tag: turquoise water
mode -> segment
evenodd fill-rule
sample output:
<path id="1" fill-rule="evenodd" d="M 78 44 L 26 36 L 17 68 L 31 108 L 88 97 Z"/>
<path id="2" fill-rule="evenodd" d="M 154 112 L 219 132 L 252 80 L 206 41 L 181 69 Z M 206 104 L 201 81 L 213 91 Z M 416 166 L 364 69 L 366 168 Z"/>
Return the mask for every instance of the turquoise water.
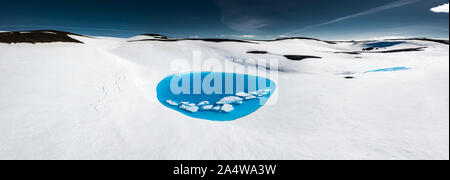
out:
<path id="1" fill-rule="evenodd" d="M 386 72 L 399 71 L 406 70 L 410 70 L 410 68 L 404 67 L 392 67 L 394 68 L 379 69 L 375 70 L 367 71 L 365 73 L 380 72 Z"/>
<path id="2" fill-rule="evenodd" d="M 404 42 L 376 42 L 378 43 L 374 43 L 364 44 L 364 46 L 375 48 L 383 48 L 390 47 L 396 45 L 406 43 Z"/>
<path id="3" fill-rule="evenodd" d="M 190 117 L 214 121 L 232 121 L 248 115 L 256 111 L 266 103 L 277 87 L 274 82 L 266 78 L 241 74 L 206 72 L 200 72 L 198 73 L 188 73 L 171 75 L 162 80 L 158 85 L 157 90 L 157 95 L 158 99 L 164 106 Z"/>

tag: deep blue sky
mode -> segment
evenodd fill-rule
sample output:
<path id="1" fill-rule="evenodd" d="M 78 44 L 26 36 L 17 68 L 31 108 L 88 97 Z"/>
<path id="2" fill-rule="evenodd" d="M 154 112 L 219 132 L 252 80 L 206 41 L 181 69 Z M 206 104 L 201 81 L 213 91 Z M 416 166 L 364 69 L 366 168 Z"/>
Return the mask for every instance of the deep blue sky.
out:
<path id="1" fill-rule="evenodd" d="M 55 29 L 90 35 L 129 37 L 144 33 L 157 33 L 174 37 L 215 37 L 238 38 L 254 38 L 265 39 L 276 38 L 280 36 L 305 36 L 326 39 L 359 39 L 392 36 L 449 37 L 449 18 L 448 13 L 434 13 L 429 9 L 449 2 L 446 0 L 0 0 L 0 30 L 12 31 L 17 30 L 44 29 Z"/>

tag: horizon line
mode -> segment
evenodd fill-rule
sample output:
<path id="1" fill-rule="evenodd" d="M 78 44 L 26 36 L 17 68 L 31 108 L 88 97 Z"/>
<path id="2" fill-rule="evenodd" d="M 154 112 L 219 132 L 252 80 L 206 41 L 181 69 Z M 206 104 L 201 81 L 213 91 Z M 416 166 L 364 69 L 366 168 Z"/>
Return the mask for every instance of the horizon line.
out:
<path id="1" fill-rule="evenodd" d="M 74 33 L 71 31 L 62 30 L 55 29 L 40 29 L 18 30 L 4 30 L 0 29 L 0 33 L 9 32 L 18 32 L 41 31 L 56 31 L 69 33 L 81 35 L 86 36 L 97 37 L 118 38 L 127 39 L 132 38 L 137 36 L 148 35 L 152 34 L 153 35 L 167 36 L 170 39 L 188 39 L 186 40 L 193 39 L 191 40 L 200 39 L 227 39 L 255 41 L 272 40 L 279 40 L 286 39 L 301 38 L 321 40 L 326 40 L 326 38 L 321 38 L 305 36 L 292 36 L 274 35 L 270 38 L 254 39 L 259 36 L 254 36 L 251 38 L 246 38 L 245 35 L 226 35 L 228 36 L 221 35 L 217 35 L 214 37 L 201 37 L 199 36 L 195 37 L 189 36 L 173 37 L 169 36 L 159 33 L 148 33 L 135 31 L 121 30 L 123 32 L 136 32 L 135 35 L 123 37 L 123 36 L 96 35 L 89 35 L 89 33 Z M 329 41 L 357 41 L 378 40 L 391 40 L 414 39 L 422 38 L 433 39 L 449 39 L 449 37 L 438 37 L 416 36 L 399 36 L 391 35 L 393 36 L 369 37 L 365 38 L 361 39 L 362 38 L 336 39 L 328 40 Z M 94 29 L 101 30 L 106 30 L 108 29 L 96 28 Z M 0 26 L 1 28 L 6 26 Z M 90 29 L 93 30 L 94 28 Z"/>

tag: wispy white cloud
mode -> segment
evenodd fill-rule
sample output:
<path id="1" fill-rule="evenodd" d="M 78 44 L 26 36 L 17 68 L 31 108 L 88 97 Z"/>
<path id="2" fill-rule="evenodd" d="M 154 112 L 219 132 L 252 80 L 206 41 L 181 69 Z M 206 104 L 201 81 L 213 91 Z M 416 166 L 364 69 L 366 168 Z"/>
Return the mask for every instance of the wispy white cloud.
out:
<path id="1" fill-rule="evenodd" d="M 268 14 L 275 13 L 282 13 L 286 5 L 284 3 L 280 3 L 276 1 L 270 0 L 247 1 L 235 0 L 214 0 L 218 6 L 221 10 L 221 22 L 226 26 L 231 29 L 239 32 L 252 33 L 261 33 L 263 28 L 276 24 L 277 20 Z"/>
<path id="2" fill-rule="evenodd" d="M 257 36 L 253 35 L 243 35 L 240 37 L 247 38 L 255 38 Z"/>
<path id="3" fill-rule="evenodd" d="M 258 31 L 262 28 L 268 26 L 272 24 L 269 20 L 250 16 L 242 17 L 222 16 L 222 23 L 226 25 L 231 29 L 243 32 L 256 32 Z"/>
<path id="4" fill-rule="evenodd" d="M 432 8 L 431 11 L 435 12 L 436 13 L 449 13 L 449 3 L 446 4 Z"/>
<path id="5" fill-rule="evenodd" d="M 305 27 L 288 33 L 285 35 L 294 35 L 297 33 L 299 33 L 307 30 L 324 26 L 341 22 L 343 21 L 352 19 L 368 15 L 373 14 L 387 10 L 404 6 L 421 1 L 422 0 L 400 0 L 393 2 L 377 7 L 358 13 L 338 18 L 322 23 L 308 26 Z"/>

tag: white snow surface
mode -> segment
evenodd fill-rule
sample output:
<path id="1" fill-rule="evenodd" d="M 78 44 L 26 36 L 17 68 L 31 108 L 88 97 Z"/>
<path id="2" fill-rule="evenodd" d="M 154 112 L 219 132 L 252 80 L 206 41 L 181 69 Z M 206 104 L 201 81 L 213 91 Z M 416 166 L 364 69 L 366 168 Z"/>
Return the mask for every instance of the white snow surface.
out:
<path id="1" fill-rule="evenodd" d="M 71 36 L 85 43 L 0 44 L 0 159 L 210 159 L 253 159 L 260 160 L 289 159 L 449 159 L 449 45 L 422 41 L 409 41 L 399 46 L 415 47 L 419 45 L 428 47 L 424 51 L 383 54 L 379 53 L 355 55 L 333 53 L 337 52 L 361 50 L 361 46 L 350 43 L 329 44 L 311 40 L 288 40 L 255 44 L 229 42 L 219 43 L 196 41 L 162 42 L 156 41 L 129 42 L 125 39 L 100 37 L 94 38 Z M 211 58 L 222 60 L 229 58 L 278 58 L 280 69 L 277 85 L 278 101 L 272 105 L 266 105 L 250 115 L 231 122 L 217 122 L 191 118 L 164 106 L 157 100 L 156 85 L 167 76 L 173 74 L 170 70 L 171 61 L 182 58 L 192 61 L 192 53 L 196 50 L 202 51 L 204 59 Z M 291 61 L 276 55 L 315 55 L 323 58 Z M 408 67 L 412 70 L 361 74 L 366 71 L 392 67 Z M 269 51 L 272 54 L 247 54 L 246 50 Z M 349 72 L 356 78 L 350 80 L 344 78 Z M 256 76 L 256 72 L 248 73 Z"/>

